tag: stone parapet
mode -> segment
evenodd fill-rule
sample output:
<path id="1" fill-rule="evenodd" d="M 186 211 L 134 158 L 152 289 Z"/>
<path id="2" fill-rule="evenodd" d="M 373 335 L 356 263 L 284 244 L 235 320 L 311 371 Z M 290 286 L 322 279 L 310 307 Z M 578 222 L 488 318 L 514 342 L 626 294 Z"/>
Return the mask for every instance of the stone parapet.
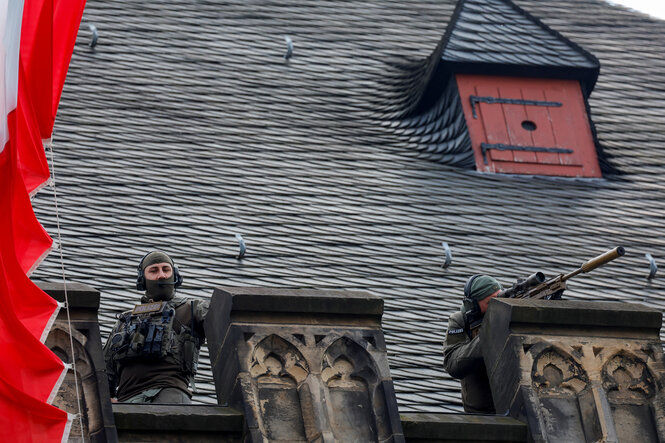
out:
<path id="1" fill-rule="evenodd" d="M 497 413 L 506 413 L 529 424 L 530 439 L 537 442 L 601 441 L 610 442 L 632 441 L 638 435 L 641 442 L 665 441 L 665 360 L 659 334 L 662 323 L 662 313 L 655 309 L 625 303 L 496 299 L 490 302 L 480 337 Z"/>
<path id="2" fill-rule="evenodd" d="M 78 414 L 79 410 L 77 402 L 77 387 L 81 402 L 82 420 L 76 419 L 72 422 L 72 427 L 69 442 L 83 441 L 96 443 L 115 442 L 117 438 L 110 398 L 109 389 L 102 352 L 102 344 L 97 316 L 100 299 L 100 292 L 89 286 L 78 283 L 67 283 L 66 287 L 71 325 L 71 335 L 65 308 L 61 309 L 45 343 L 64 363 L 72 363 L 72 343 L 73 343 L 76 367 L 76 383 L 73 370 L 69 370 L 55 398 L 54 405 L 72 414 Z M 57 301 L 65 302 L 65 285 L 61 283 L 39 283 L 38 286 Z"/>
<path id="3" fill-rule="evenodd" d="M 159 442 L 198 443 L 214 442 L 225 443 L 239 443 L 243 441 L 243 414 L 231 408 L 208 405 L 174 405 L 118 403 L 113 405 L 113 409 L 119 442 Z"/>
<path id="4" fill-rule="evenodd" d="M 363 292 L 330 291 L 253 288 L 221 288 L 214 291 L 206 324 L 206 331 L 216 387 L 218 402 L 243 410 L 250 441 L 330 442 L 337 441 L 404 441 L 386 354 L 386 347 L 380 324 L 383 307 L 382 299 Z"/>
<path id="5" fill-rule="evenodd" d="M 400 415 L 406 441 L 410 443 L 460 443 L 464 442 L 473 443 L 522 443 L 527 441 L 527 425 L 511 417 L 485 415 L 457 414 L 411 413 Z"/>

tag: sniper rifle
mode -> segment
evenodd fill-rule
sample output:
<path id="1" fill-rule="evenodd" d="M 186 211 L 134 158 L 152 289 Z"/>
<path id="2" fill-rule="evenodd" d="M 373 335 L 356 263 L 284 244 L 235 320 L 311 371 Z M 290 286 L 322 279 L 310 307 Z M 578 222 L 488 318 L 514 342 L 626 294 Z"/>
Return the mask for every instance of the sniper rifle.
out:
<path id="1" fill-rule="evenodd" d="M 581 273 L 587 273 L 625 254 L 625 249 L 619 246 L 596 257 L 582 264 L 578 269 L 566 274 L 562 274 L 545 281 L 545 275 L 541 272 L 537 272 L 525 279 L 518 280 L 512 287 L 499 293 L 498 297 L 509 298 L 559 299 L 560 299 L 563 292 L 567 289 L 566 282 Z"/>

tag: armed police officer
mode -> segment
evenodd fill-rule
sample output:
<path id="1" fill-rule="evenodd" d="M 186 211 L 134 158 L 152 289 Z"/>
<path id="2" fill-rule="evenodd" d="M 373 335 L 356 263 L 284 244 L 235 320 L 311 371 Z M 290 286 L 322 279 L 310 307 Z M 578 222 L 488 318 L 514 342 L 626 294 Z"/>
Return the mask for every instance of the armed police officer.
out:
<path id="1" fill-rule="evenodd" d="M 123 402 L 142 403 L 191 403 L 191 394 L 187 387 L 194 382 L 200 348 L 205 338 L 203 326 L 208 308 L 208 302 L 175 296 L 176 289 L 182 284 L 182 278 L 172 259 L 165 252 L 153 251 L 144 256 L 139 264 L 136 286 L 138 291 L 146 291 L 139 304 L 120 315 L 104 347 L 104 353 L 112 396 Z"/>
<path id="2" fill-rule="evenodd" d="M 461 380 L 462 392 L 462 398 L 465 412 L 491 414 L 495 413 L 488 377 L 482 354 L 480 340 L 478 333 L 485 313 L 491 299 L 499 294 L 502 288 L 498 281 L 492 277 L 485 275 L 473 275 L 467 282 L 464 289 L 464 298 L 461 311 L 452 314 L 450 318 L 444 346 L 444 368 L 453 377 Z"/>

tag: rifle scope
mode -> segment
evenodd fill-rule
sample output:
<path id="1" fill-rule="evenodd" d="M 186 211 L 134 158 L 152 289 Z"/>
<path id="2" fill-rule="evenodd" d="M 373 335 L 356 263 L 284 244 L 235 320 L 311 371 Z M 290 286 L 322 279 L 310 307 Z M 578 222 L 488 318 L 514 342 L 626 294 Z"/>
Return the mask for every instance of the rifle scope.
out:
<path id="1" fill-rule="evenodd" d="M 515 284 L 510 288 L 502 293 L 500 297 L 508 298 L 512 298 L 516 297 L 516 295 L 521 293 L 536 286 L 545 281 L 545 276 L 542 272 L 538 271 L 530 276 L 526 279 Z"/>

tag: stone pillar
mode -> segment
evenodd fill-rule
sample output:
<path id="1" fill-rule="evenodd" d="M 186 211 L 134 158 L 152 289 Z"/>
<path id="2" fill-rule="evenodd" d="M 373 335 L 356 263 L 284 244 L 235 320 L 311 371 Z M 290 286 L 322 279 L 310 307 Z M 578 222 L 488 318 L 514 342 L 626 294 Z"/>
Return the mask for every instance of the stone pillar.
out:
<path id="1" fill-rule="evenodd" d="M 481 332 L 481 341 L 497 414 L 506 412 L 528 424 L 531 440 L 538 442 L 652 442 L 665 441 L 665 360 L 659 335 L 662 322 L 662 312 L 644 306 L 624 303 L 495 299 L 490 303 Z"/>
<path id="2" fill-rule="evenodd" d="M 116 442 L 117 438 L 108 384 L 102 352 L 102 346 L 97 315 L 100 299 L 100 292 L 93 288 L 79 283 L 67 283 L 67 291 L 72 331 L 70 335 L 66 309 L 61 309 L 57 318 L 47 337 L 45 344 L 66 363 L 72 363 L 72 340 L 76 359 L 77 384 L 73 372 L 69 370 L 53 404 L 71 414 L 79 414 L 76 391 L 77 387 L 81 402 L 82 420 L 77 419 L 73 421 L 69 442 Z M 39 283 L 38 286 L 53 298 L 61 302 L 65 301 L 63 283 Z"/>
<path id="3" fill-rule="evenodd" d="M 257 288 L 221 288 L 214 291 L 208 316 L 205 324 L 218 402 L 234 407 L 244 412 L 248 435 L 253 442 L 341 442 L 364 441 L 399 442 L 404 440 L 386 354 L 386 348 L 380 322 L 383 310 L 383 300 L 364 292 L 300 290 Z"/>

